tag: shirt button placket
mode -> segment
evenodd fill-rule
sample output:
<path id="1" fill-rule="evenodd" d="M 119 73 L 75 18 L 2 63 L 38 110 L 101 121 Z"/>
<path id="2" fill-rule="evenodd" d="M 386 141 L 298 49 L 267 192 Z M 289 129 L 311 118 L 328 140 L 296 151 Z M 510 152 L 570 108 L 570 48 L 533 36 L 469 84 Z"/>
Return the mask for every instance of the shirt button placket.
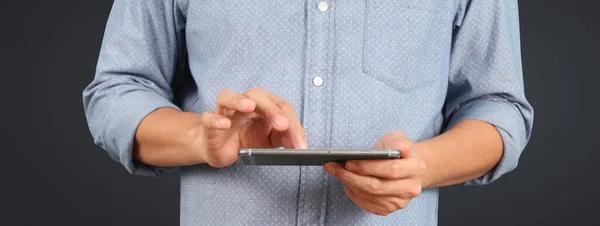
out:
<path id="1" fill-rule="evenodd" d="M 329 56 L 331 50 L 330 41 L 330 36 L 332 27 L 333 6 L 334 2 L 331 0 L 311 0 L 307 5 L 307 59 L 305 80 L 307 87 L 306 99 L 304 111 L 304 122 L 305 130 L 309 139 L 311 148 L 328 148 L 329 119 L 331 102 L 329 97 L 331 91 L 330 68 L 331 68 Z M 300 176 L 298 225 L 322 225 L 324 217 L 326 193 L 325 177 L 322 167 L 316 166 L 301 166 Z"/>

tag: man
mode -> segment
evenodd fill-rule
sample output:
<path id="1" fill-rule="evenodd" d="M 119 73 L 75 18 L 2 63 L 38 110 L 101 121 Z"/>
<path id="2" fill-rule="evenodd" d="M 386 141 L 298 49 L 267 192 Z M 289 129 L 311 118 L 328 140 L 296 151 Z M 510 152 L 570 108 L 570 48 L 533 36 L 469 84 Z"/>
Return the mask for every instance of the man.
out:
<path id="1" fill-rule="evenodd" d="M 181 168 L 181 225 L 437 225 L 438 187 L 457 184 L 478 185 L 490 183 L 515 168 L 532 130 L 533 111 L 523 93 L 517 0 L 358 0 L 260 1 L 116 0 L 108 21 L 95 78 L 83 93 L 85 110 L 95 142 L 133 174 L 156 176 L 173 167 Z M 395 148 L 403 151 L 401 160 L 350 161 L 344 165 L 329 163 L 324 166 L 245 166 L 235 163 L 238 149 L 245 147 L 326 148 Z M 186 52 L 191 75 L 177 73 Z"/>

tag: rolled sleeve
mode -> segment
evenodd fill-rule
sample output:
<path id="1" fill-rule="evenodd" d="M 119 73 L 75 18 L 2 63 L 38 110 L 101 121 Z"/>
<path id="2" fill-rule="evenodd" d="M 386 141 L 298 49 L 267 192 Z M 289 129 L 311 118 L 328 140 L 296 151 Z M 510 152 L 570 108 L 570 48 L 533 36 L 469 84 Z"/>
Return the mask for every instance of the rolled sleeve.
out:
<path id="1" fill-rule="evenodd" d="M 513 105 L 502 99 L 479 99 L 467 103 L 458 109 L 454 114 L 448 126 L 450 128 L 462 120 L 473 119 L 483 121 L 492 124 L 498 131 L 502 138 L 504 150 L 501 158 L 496 167 L 482 177 L 464 183 L 464 185 L 482 185 L 490 183 L 501 177 L 502 175 L 511 171 L 517 167 L 519 158 L 527 141 L 528 134 L 527 127 L 523 119 L 524 115 Z"/>
<path id="2" fill-rule="evenodd" d="M 445 114 L 446 122 L 446 130 L 463 120 L 474 119 L 487 122 L 494 126 L 501 135 L 504 147 L 502 158 L 493 169 L 481 177 L 464 183 L 464 185 L 481 185 L 490 183 L 516 168 L 520 156 L 531 136 L 533 121 L 533 108 L 528 102 L 525 96 L 521 61 L 518 7 L 516 0 L 458 0 L 454 34 Z"/>
<path id="3" fill-rule="evenodd" d="M 152 112 L 160 108 L 172 108 L 180 110 L 173 102 L 173 93 L 171 89 L 171 85 L 176 68 L 180 34 L 182 26 L 177 18 L 172 1 L 115 0 L 107 24 L 94 79 L 91 83 L 83 92 L 83 98 L 84 108 L 90 131 L 96 144 L 105 150 L 111 158 L 123 165 L 128 172 L 136 175 L 157 176 L 169 168 L 157 167 L 144 164 L 133 159 L 133 151 L 136 131 L 142 120 Z"/>
<path id="4" fill-rule="evenodd" d="M 88 105 L 86 112 L 90 129 L 96 144 L 105 150 L 112 159 L 122 164 L 129 173 L 137 175 L 152 176 L 157 176 L 170 168 L 157 167 L 144 164 L 133 160 L 133 151 L 135 135 L 138 127 L 141 122 L 147 115 L 156 110 L 162 108 L 169 108 L 180 109 L 163 96 L 153 91 L 142 89 L 133 82 L 127 82 L 120 79 L 115 79 L 103 83 L 102 88 L 90 89 L 85 94 Z"/>

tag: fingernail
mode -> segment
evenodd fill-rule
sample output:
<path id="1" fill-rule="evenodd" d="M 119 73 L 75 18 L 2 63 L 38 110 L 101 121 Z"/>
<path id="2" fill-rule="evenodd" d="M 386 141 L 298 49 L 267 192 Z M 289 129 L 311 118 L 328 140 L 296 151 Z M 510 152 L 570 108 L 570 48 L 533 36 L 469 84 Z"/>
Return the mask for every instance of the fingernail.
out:
<path id="1" fill-rule="evenodd" d="M 273 122 L 275 126 L 280 128 L 285 124 L 286 118 L 281 115 L 277 115 L 276 117 L 275 115 L 274 121 L 275 122 Z"/>
<path id="2" fill-rule="evenodd" d="M 355 163 L 351 162 L 347 162 L 346 164 L 346 168 L 349 170 L 354 171 L 356 168 L 357 167 Z"/>
<path id="3" fill-rule="evenodd" d="M 239 100 L 237 104 L 237 108 L 244 108 L 250 104 L 250 101 L 247 99 L 243 99 Z"/>
<path id="4" fill-rule="evenodd" d="M 220 126 L 224 126 L 226 125 L 228 120 L 223 118 L 217 120 L 217 124 Z"/>

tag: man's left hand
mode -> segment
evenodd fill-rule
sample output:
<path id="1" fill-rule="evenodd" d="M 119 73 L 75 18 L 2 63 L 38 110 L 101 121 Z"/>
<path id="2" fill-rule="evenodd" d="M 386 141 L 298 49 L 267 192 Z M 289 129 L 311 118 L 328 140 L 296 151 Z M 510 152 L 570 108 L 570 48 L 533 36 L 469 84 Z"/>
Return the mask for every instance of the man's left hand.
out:
<path id="1" fill-rule="evenodd" d="M 349 161 L 343 166 L 338 163 L 327 163 L 323 166 L 327 172 L 341 181 L 344 185 L 347 196 L 360 207 L 367 211 L 379 215 L 385 216 L 397 210 L 405 208 L 412 199 L 420 194 L 422 190 L 422 182 L 426 169 L 425 164 L 415 144 L 411 142 L 407 136 L 400 132 L 392 132 L 381 137 L 374 145 L 374 149 L 396 149 L 401 151 L 401 158 L 393 160 L 357 160 Z"/>

